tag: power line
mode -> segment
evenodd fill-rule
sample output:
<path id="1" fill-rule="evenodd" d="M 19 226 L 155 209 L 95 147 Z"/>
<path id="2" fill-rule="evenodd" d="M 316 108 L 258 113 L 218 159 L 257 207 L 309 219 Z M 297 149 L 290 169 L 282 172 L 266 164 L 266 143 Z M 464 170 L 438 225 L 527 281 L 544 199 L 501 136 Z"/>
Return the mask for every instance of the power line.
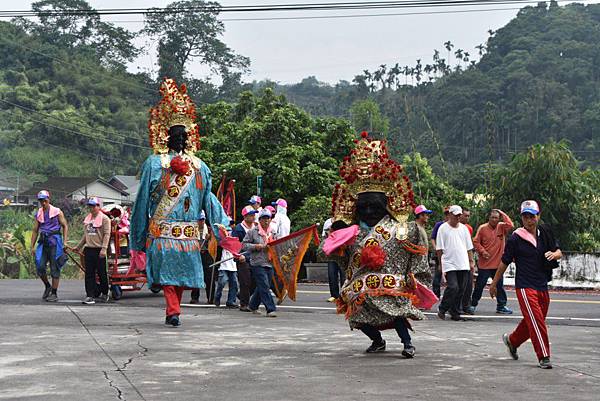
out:
<path id="1" fill-rule="evenodd" d="M 33 118 L 29 118 L 30 121 L 36 122 L 43 125 L 57 129 L 70 133 L 82 136 L 91 138 L 98 141 L 103 141 L 112 143 L 124 146 L 128 146 L 137 148 L 146 149 L 147 151 L 151 147 L 134 144 L 127 143 L 113 140 L 106 138 L 97 137 L 66 128 L 57 126 L 43 121 L 37 120 Z M 6 110 L 10 113 L 15 114 L 10 110 Z"/>
<path id="2" fill-rule="evenodd" d="M 5 38 L 1 37 L 0 38 L 6 42 L 26 49 L 36 54 L 49 58 L 58 62 L 65 65 L 72 67 L 74 63 L 71 61 L 69 62 L 57 57 L 46 54 L 38 51 L 22 43 L 14 41 L 11 41 Z M 123 83 L 133 87 L 136 87 L 150 93 L 154 94 L 158 91 L 152 88 L 128 81 L 116 78 L 112 76 L 111 77 L 107 71 L 103 74 L 109 79 L 115 82 Z M 79 69 L 95 74 L 99 72 L 98 70 L 93 70 L 89 68 L 79 65 Z"/>
<path id="3" fill-rule="evenodd" d="M 438 7 L 473 6 L 486 6 L 492 4 L 528 4 L 537 2 L 529 0 L 436 0 L 430 1 L 418 0 L 416 1 L 391 1 L 369 2 L 323 3 L 307 3 L 260 5 L 225 6 L 177 7 L 129 8 L 118 8 L 83 10 L 79 9 L 53 10 L 22 10 L 16 11 L 4 10 L 0 11 L 0 15 L 14 17 L 47 16 L 127 15 L 152 14 L 173 14 L 195 12 L 229 13 L 234 12 L 274 12 L 307 11 L 348 10 L 383 9 Z"/>
<path id="4" fill-rule="evenodd" d="M 45 117 L 53 119 L 60 122 L 68 124 L 75 125 L 75 123 L 66 121 L 56 116 L 32 109 L 0 98 L 0 102 L 2 102 L 24 110 L 38 114 Z M 96 132 L 101 132 L 110 135 L 116 135 L 122 139 L 139 140 L 139 137 L 127 136 L 126 134 L 118 132 L 112 132 L 108 131 L 98 128 L 84 127 L 89 130 L 93 130 Z"/>

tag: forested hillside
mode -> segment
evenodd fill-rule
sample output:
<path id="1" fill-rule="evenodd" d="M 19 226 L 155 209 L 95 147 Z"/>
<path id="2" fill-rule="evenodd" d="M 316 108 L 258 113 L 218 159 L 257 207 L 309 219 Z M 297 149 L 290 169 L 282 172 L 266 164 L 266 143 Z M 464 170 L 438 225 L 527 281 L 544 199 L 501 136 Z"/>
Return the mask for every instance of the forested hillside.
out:
<path id="1" fill-rule="evenodd" d="M 26 34 L 22 29 L 10 23 L 0 21 L 0 165 L 14 169 L 23 176 L 34 175 L 87 175 L 135 172 L 141 157 L 147 155 L 147 110 L 156 95 L 153 90 L 154 84 L 143 75 L 136 76 L 125 72 L 123 67 L 108 66 L 92 47 L 73 48 L 58 41 L 52 42 L 40 36 Z"/>
<path id="2" fill-rule="evenodd" d="M 298 84 L 276 86 L 277 90 L 287 95 L 291 101 L 312 112 L 337 115 L 353 119 L 357 129 L 368 129 L 369 120 L 360 115 L 352 116 L 351 105 L 369 98 L 377 103 L 388 124 L 370 124 L 391 140 L 399 153 L 416 149 L 431 159 L 439 172 L 442 157 L 447 164 L 470 165 L 493 161 L 508 161 L 515 152 L 522 151 L 529 145 L 551 139 L 567 139 L 580 159 L 597 165 L 600 148 L 600 4 L 585 5 L 573 4 L 561 8 L 554 2 L 522 9 L 516 18 L 496 32 L 491 32 L 487 42 L 479 46 L 480 61 L 475 62 L 472 55 L 448 41 L 440 49 L 434 50 L 432 61 L 417 60 L 414 66 L 384 65 L 374 71 L 366 71 L 356 76 L 352 83 L 342 81 L 333 86 L 320 83 L 312 76 Z"/>

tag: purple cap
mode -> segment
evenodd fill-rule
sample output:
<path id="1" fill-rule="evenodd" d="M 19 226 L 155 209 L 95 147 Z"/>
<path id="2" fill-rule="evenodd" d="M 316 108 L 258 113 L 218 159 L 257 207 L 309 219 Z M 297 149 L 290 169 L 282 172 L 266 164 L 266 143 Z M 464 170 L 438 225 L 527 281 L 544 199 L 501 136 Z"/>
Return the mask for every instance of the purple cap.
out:
<path id="1" fill-rule="evenodd" d="M 253 195 L 248 202 L 252 205 L 257 203 L 260 204 L 262 203 L 261 198 L 257 195 Z"/>
<path id="2" fill-rule="evenodd" d="M 101 200 L 97 197 L 89 197 L 86 203 L 89 206 L 100 206 L 101 204 Z"/>
<path id="3" fill-rule="evenodd" d="M 268 209 L 264 208 L 266 209 L 262 209 L 259 214 L 259 219 L 264 218 L 264 217 L 271 218 L 272 216 L 271 212 Z"/>
<path id="4" fill-rule="evenodd" d="M 50 193 L 46 190 L 42 190 L 38 192 L 37 197 L 38 200 L 47 199 L 51 198 L 50 197 Z"/>

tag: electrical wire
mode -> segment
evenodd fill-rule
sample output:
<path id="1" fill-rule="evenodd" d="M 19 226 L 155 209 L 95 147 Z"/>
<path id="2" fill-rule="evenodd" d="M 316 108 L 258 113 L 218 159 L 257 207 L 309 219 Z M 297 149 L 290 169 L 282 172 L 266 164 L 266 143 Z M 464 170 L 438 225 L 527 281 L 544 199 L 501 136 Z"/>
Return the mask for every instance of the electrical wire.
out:
<path id="1" fill-rule="evenodd" d="M 117 8 L 84 10 L 78 9 L 52 10 L 20 10 L 16 11 L 6 10 L 0 10 L 0 16 L 20 17 L 43 16 L 75 16 L 98 15 L 126 15 L 173 14 L 195 12 L 229 13 L 234 12 L 271 12 L 344 10 L 389 9 L 437 7 L 476 6 L 482 6 L 504 4 L 529 4 L 538 2 L 530 0 L 421 0 L 415 1 L 394 1 L 330 3 L 306 3 L 259 5 L 223 6 L 178 7 L 128 8 Z"/>
<path id="2" fill-rule="evenodd" d="M 32 109 L 0 98 L 0 102 L 22 109 L 26 111 L 38 114 L 45 117 L 53 119 L 60 122 L 68 124 L 75 125 L 75 123 L 64 120 L 56 116 Z M 123 133 L 118 132 L 112 132 L 108 131 L 98 128 L 84 127 L 88 130 L 96 132 L 101 132 L 110 135 L 116 135 L 121 139 L 140 140 L 140 137 L 129 136 Z"/>
<path id="3" fill-rule="evenodd" d="M 69 133 L 91 138 L 97 141 L 102 141 L 120 145 L 124 146 L 128 146 L 143 149 L 151 149 L 150 147 L 141 145 L 134 144 L 112 140 L 108 138 L 102 138 L 87 134 L 77 131 L 62 127 L 47 123 L 43 121 L 37 120 L 33 118 L 28 118 L 28 120 L 47 126 L 53 128 L 64 131 Z M 12 114 L 14 114 L 13 110 L 8 109 L 7 111 Z"/>

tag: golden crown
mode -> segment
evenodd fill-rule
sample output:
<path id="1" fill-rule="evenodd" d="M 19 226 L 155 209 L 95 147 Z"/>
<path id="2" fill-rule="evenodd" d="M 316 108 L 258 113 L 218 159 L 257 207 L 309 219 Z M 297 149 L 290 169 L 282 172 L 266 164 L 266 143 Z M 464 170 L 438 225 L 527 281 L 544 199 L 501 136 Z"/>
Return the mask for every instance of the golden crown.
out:
<path id="1" fill-rule="evenodd" d="M 169 129 L 174 126 L 179 125 L 185 126 L 187 134 L 187 138 L 185 152 L 189 154 L 193 154 L 198 151 L 200 147 L 199 128 L 195 121 L 196 119 L 196 109 L 194 104 L 188 94 L 184 83 L 179 88 L 174 80 L 169 78 L 165 78 L 161 85 L 160 90 L 162 98 L 156 106 L 150 109 L 150 118 L 148 123 L 150 144 L 156 154 L 163 154 L 168 152 L 168 145 Z"/>
<path id="2" fill-rule="evenodd" d="M 333 195 L 333 201 L 332 210 L 335 220 L 342 220 L 349 224 L 354 223 L 356 210 L 355 204 L 358 194 L 366 192 L 380 192 L 386 194 L 388 201 L 388 211 L 398 221 L 405 220 L 414 207 L 414 196 L 409 178 L 403 174 L 403 167 L 389 157 L 385 141 L 372 140 L 367 133 L 363 132 L 360 139 L 355 140 L 355 148 L 344 159 L 340 167 L 340 175 L 344 182 L 336 184 Z"/>

